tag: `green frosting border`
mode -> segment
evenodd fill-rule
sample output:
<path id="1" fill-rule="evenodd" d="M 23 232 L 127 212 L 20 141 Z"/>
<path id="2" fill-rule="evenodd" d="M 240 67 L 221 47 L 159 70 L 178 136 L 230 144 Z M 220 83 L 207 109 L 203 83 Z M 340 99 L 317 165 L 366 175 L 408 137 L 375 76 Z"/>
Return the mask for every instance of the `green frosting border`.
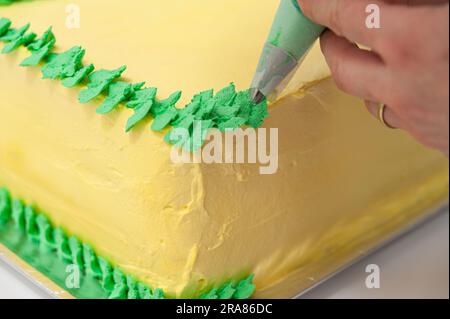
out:
<path id="1" fill-rule="evenodd" d="M 65 289 L 76 297 L 81 298 L 134 299 L 169 299 L 162 289 L 154 289 L 136 280 L 130 275 L 126 274 L 120 269 L 112 265 L 105 258 L 98 256 L 90 245 L 82 242 L 75 236 L 70 236 L 60 227 L 55 227 L 43 213 L 37 211 L 32 205 L 28 205 L 19 199 L 11 197 L 10 192 L 5 188 L 0 188 L 0 241 L 25 261 L 42 273 L 62 288 L 64 287 L 67 266 L 76 264 L 82 275 L 83 288 L 79 289 Z M 252 296 L 256 288 L 253 282 L 254 275 L 238 281 L 230 281 L 197 297 L 197 299 L 247 299 Z M 35 260 L 39 254 L 41 261 Z"/>
<path id="2" fill-rule="evenodd" d="M 182 91 L 176 91 L 167 98 L 162 100 L 157 99 L 157 88 L 144 88 L 144 83 L 131 84 L 120 80 L 127 66 L 122 66 L 113 70 L 96 70 L 93 64 L 84 66 L 82 61 L 86 52 L 81 46 L 75 46 L 62 53 L 53 53 L 56 40 L 51 27 L 40 37 L 36 39 L 37 35 L 28 31 L 30 24 L 17 29 L 11 27 L 11 21 L 6 18 L 0 18 L 0 41 L 6 43 L 2 50 L 3 54 L 9 53 L 24 45 L 32 54 L 19 64 L 23 67 L 40 66 L 44 79 L 61 80 L 64 87 L 84 86 L 78 96 L 79 103 L 85 104 L 101 97 L 105 98 L 102 104 L 96 111 L 97 114 L 107 114 L 115 110 L 120 103 L 135 112 L 128 120 L 124 131 L 128 132 L 148 117 L 152 117 L 151 131 L 161 132 L 171 127 L 164 139 L 167 143 L 180 147 L 192 152 L 202 147 L 210 129 L 217 129 L 223 132 L 236 129 L 245 126 L 256 128 L 262 125 L 268 114 L 267 99 L 256 105 L 251 98 L 249 90 L 237 92 L 233 83 L 214 94 L 213 89 L 197 93 L 183 109 L 176 106 L 182 95 Z M 183 129 L 189 134 L 172 134 L 178 129 Z M 201 133 L 197 134 L 200 126 Z"/>

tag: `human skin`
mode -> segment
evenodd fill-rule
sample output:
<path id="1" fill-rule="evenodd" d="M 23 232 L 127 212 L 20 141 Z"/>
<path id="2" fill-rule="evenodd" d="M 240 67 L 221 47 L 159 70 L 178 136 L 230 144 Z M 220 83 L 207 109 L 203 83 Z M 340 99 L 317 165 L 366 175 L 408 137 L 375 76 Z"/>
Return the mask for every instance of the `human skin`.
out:
<path id="1" fill-rule="evenodd" d="M 449 156 L 449 0 L 299 0 L 300 5 L 306 16 L 329 29 L 321 36 L 321 47 L 332 72 L 333 77 L 337 85 L 341 90 L 365 100 L 368 110 L 378 118 L 380 103 L 386 104 L 385 119 L 389 126 L 405 130 L 423 144 Z M 366 9 L 369 4 L 377 4 L 380 9 L 380 28 L 368 28 L 365 23 L 368 16 Z"/>

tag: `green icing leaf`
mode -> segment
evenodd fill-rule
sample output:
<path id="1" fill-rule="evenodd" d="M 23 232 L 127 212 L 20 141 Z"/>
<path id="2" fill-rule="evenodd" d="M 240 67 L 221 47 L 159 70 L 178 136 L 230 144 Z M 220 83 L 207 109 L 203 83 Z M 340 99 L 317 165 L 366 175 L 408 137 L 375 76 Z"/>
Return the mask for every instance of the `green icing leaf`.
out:
<path id="1" fill-rule="evenodd" d="M 250 298 L 253 294 L 256 288 L 253 282 L 254 275 L 251 275 L 246 279 L 242 281 L 237 285 L 236 290 L 236 291 L 233 296 L 236 299 L 246 299 Z"/>
<path id="2" fill-rule="evenodd" d="M 238 117 L 234 117 L 230 119 L 220 123 L 219 124 L 218 126 L 219 130 L 223 132 L 227 130 L 233 130 L 239 128 L 244 125 L 245 125 L 247 121 L 245 118 Z"/>
<path id="3" fill-rule="evenodd" d="M 10 27 L 11 25 L 11 21 L 9 19 L 5 18 L 0 18 L 0 39 L 7 31 Z"/>
<path id="4" fill-rule="evenodd" d="M 93 68 L 95 68 L 93 64 L 89 64 L 89 65 L 83 67 L 76 72 L 72 77 L 68 77 L 63 80 L 62 82 L 63 86 L 69 88 L 73 87 L 77 85 L 95 69 Z"/>
<path id="5" fill-rule="evenodd" d="M 236 94 L 236 91 L 234 83 L 232 83 L 227 87 L 226 87 L 218 92 L 214 98 L 216 101 L 218 105 L 229 105 L 230 101 L 231 103 Z"/>
<path id="6" fill-rule="evenodd" d="M 3 47 L 2 52 L 2 54 L 10 53 L 20 47 L 20 46 L 29 44 L 36 37 L 36 33 L 28 33 L 28 34 L 21 36 L 20 36 L 13 40 Z"/>
<path id="7" fill-rule="evenodd" d="M 181 97 L 182 93 L 181 91 L 177 91 L 177 92 L 172 93 L 168 98 L 162 101 L 156 102 L 154 106 L 152 108 L 151 112 L 154 117 L 156 117 L 166 112 L 169 108 L 174 107 Z"/>
<path id="8" fill-rule="evenodd" d="M 11 217 L 11 198 L 9 193 L 6 189 L 2 188 L 0 188 L 0 223 L 6 223 Z"/>
<path id="9" fill-rule="evenodd" d="M 31 51 L 37 51 L 44 47 L 46 45 L 51 42 L 55 43 L 56 39 L 52 31 L 52 27 L 49 27 L 43 34 L 42 36 L 31 43 L 27 46 L 27 49 Z"/>
<path id="10" fill-rule="evenodd" d="M 265 100 L 257 105 L 253 106 L 251 110 L 251 113 L 247 121 L 248 125 L 254 128 L 256 128 L 262 125 L 264 121 L 264 117 L 265 118 L 268 116 L 267 101 Z"/>
<path id="11" fill-rule="evenodd" d="M 179 110 L 177 119 L 173 122 L 173 126 L 178 127 L 179 123 L 184 121 L 186 119 L 185 118 L 193 116 L 201 107 L 202 106 L 201 101 L 197 100 L 198 101 L 194 101 L 189 104 L 184 108 Z"/>
<path id="12" fill-rule="evenodd" d="M 115 79 L 120 77 L 125 70 L 126 66 L 121 67 L 110 71 L 108 70 L 100 70 L 93 73 L 89 76 L 89 82 L 86 89 L 82 90 L 79 94 L 78 99 L 81 103 L 87 103 L 92 100 L 98 96 L 109 87 L 109 86 Z"/>
<path id="13" fill-rule="evenodd" d="M 177 124 L 165 137 L 164 139 L 166 143 L 180 147 L 184 146 L 189 139 L 190 139 L 190 135 L 192 131 L 195 118 L 193 114 L 188 115 L 179 122 Z"/>
<path id="14" fill-rule="evenodd" d="M 62 79 L 74 76 L 81 67 L 81 62 L 84 56 L 85 52 L 83 48 L 77 46 L 72 48 L 65 52 L 57 54 L 51 55 L 48 63 L 42 67 L 43 78 L 46 79 L 48 78 L 53 79 L 61 78 Z"/>
<path id="15" fill-rule="evenodd" d="M 239 111 L 237 115 L 239 117 L 247 119 L 250 117 L 254 104 L 251 100 L 250 96 L 248 91 L 242 91 L 237 94 L 234 103 L 240 107 Z"/>
<path id="16" fill-rule="evenodd" d="M 226 121 L 236 116 L 240 109 L 239 105 L 228 106 L 218 105 L 216 104 L 213 111 L 214 117 L 218 119 L 220 121 Z"/>
<path id="17" fill-rule="evenodd" d="M 177 116 L 178 115 L 178 111 L 175 107 L 171 107 L 163 113 L 157 116 L 154 120 L 152 124 L 151 129 L 154 131 L 161 131 L 167 127 Z"/>
<path id="18" fill-rule="evenodd" d="M 22 36 L 26 33 L 30 26 L 30 24 L 28 24 L 18 29 L 9 29 L 0 37 L 0 41 L 7 42 L 11 42 Z"/>
<path id="19" fill-rule="evenodd" d="M 25 209 L 24 205 L 20 200 L 16 199 L 15 199 L 12 204 L 12 218 L 16 227 L 17 228 L 22 231 L 25 231 L 26 226 L 25 225 Z"/>
<path id="20" fill-rule="evenodd" d="M 215 107 L 216 103 L 214 100 L 208 100 L 207 102 L 202 104 L 200 108 L 195 112 L 195 119 L 197 120 L 210 119 L 214 119 L 214 118 L 211 114 Z"/>
<path id="21" fill-rule="evenodd" d="M 214 90 L 211 89 L 206 91 L 201 92 L 198 94 L 194 95 L 192 102 L 198 102 L 205 103 L 212 99 L 214 95 Z"/>
<path id="22" fill-rule="evenodd" d="M 127 103 L 127 107 L 134 109 L 134 115 L 127 120 L 126 128 L 126 132 L 128 132 L 138 123 L 142 120 L 149 114 L 152 107 L 155 101 L 157 90 L 156 88 L 146 88 L 135 93 L 134 97 Z"/>
<path id="23" fill-rule="evenodd" d="M 200 299 L 213 300 L 218 299 L 218 295 L 217 294 L 218 290 L 216 289 L 212 289 L 211 291 L 206 294 L 202 295 L 200 298 Z"/>
<path id="24" fill-rule="evenodd" d="M 47 57 L 54 46 L 56 40 L 52 40 L 39 49 L 35 51 L 32 51 L 32 55 L 21 62 L 20 65 L 25 67 L 30 66 L 35 66 L 39 64 L 45 57 Z"/>
<path id="25" fill-rule="evenodd" d="M 112 83 L 109 87 L 108 95 L 104 102 L 97 108 L 96 112 L 99 114 L 105 114 L 109 113 L 118 105 L 122 102 L 128 99 L 134 95 L 135 91 L 141 89 L 145 83 L 140 83 L 135 85 L 124 82 L 119 81 L 119 82 Z"/>
<path id="26" fill-rule="evenodd" d="M 183 147 L 187 150 L 193 152 L 197 150 L 202 147 L 206 139 L 209 129 L 213 127 L 213 123 L 214 124 L 212 120 L 195 120 L 193 123 L 193 128 L 189 138 L 186 142 Z"/>
<path id="27" fill-rule="evenodd" d="M 233 285 L 232 283 L 227 283 L 220 288 L 218 292 L 218 298 L 221 299 L 232 299 L 233 296 L 236 290 Z"/>

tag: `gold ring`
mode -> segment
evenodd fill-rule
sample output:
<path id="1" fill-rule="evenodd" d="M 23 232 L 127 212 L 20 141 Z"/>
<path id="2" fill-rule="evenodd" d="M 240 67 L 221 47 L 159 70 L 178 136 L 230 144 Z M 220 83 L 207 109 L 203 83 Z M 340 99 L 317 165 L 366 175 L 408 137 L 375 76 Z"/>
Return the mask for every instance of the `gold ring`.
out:
<path id="1" fill-rule="evenodd" d="M 380 103 L 379 108 L 378 116 L 381 123 L 386 127 L 390 129 L 395 129 L 394 127 L 388 124 L 385 118 L 385 114 L 387 106 L 383 103 Z"/>

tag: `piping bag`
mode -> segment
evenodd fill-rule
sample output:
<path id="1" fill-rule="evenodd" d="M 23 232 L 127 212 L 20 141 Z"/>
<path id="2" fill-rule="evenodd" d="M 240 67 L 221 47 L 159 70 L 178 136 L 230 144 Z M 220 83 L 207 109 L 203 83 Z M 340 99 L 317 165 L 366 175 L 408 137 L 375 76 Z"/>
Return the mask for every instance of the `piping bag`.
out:
<path id="1" fill-rule="evenodd" d="M 274 21 L 267 41 L 263 49 L 259 62 L 251 87 L 251 96 L 255 103 L 259 103 L 263 100 L 279 93 L 281 84 L 287 81 L 303 60 L 315 42 L 320 36 L 325 29 L 325 27 L 316 24 L 305 16 L 296 0 L 281 0 L 279 8 Z"/>

